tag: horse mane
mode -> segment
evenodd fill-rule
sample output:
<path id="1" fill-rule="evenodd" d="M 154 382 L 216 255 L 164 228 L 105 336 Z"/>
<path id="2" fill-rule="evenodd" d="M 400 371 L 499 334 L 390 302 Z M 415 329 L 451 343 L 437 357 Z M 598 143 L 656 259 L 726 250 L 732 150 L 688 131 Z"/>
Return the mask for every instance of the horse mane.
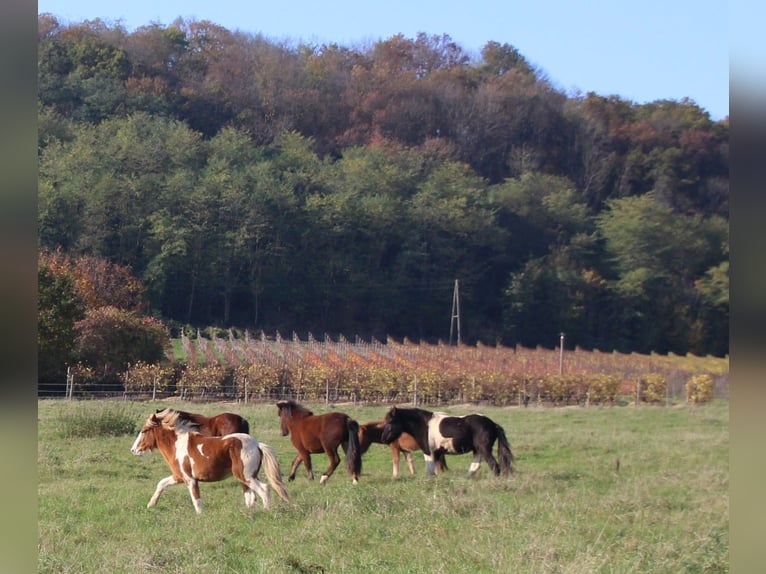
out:
<path id="1" fill-rule="evenodd" d="M 167 428 L 173 430 L 180 429 L 184 429 L 192 431 L 198 431 L 200 426 L 199 424 L 193 421 L 190 413 L 170 408 L 165 408 L 165 409 L 157 411 L 154 416 L 159 419 L 162 425 Z"/>
<path id="2" fill-rule="evenodd" d="M 277 406 L 281 408 L 287 408 L 287 411 L 291 414 L 294 412 L 299 412 L 305 416 L 309 416 L 314 414 L 313 412 L 299 403 L 292 399 L 288 399 L 277 402 Z"/>

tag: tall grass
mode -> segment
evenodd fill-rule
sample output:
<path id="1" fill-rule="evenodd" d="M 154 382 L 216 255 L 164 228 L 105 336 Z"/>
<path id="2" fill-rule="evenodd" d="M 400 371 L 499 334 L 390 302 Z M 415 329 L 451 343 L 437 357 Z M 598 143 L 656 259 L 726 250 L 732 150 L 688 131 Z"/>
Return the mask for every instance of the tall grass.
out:
<path id="1" fill-rule="evenodd" d="M 170 473 L 159 454 L 138 458 L 129 453 L 134 433 L 64 439 L 58 429 L 74 407 L 62 401 L 39 402 L 39 572 L 207 572 L 211 573 L 388 572 L 517 572 L 521 573 L 728 572 L 728 404 L 720 401 L 701 407 L 494 408 L 448 407 L 456 415 L 480 410 L 504 426 L 516 458 L 517 471 L 511 479 L 496 479 L 484 465 L 475 479 L 466 479 L 470 455 L 449 457 L 450 470 L 435 478 L 424 477 L 422 455 L 416 459 L 417 475 L 409 475 L 403 463 L 401 479 L 392 480 L 389 448 L 375 444 L 365 456 L 361 484 L 354 486 L 341 465 L 326 485 L 307 481 L 303 466 L 288 487 L 291 502 L 276 500 L 271 510 L 245 508 L 241 488 L 234 480 L 200 485 L 206 510 L 197 517 L 184 486 L 168 489 L 155 509 L 145 508 L 158 480 Z M 281 437 L 274 405 L 161 403 L 209 414 L 229 409 L 249 419 L 252 435 L 276 448 L 285 476 L 295 452 L 287 437 Z M 86 403 L 75 406 L 98 413 L 116 408 L 137 427 L 160 403 Z M 337 405 L 363 423 L 382 418 L 385 407 Z M 317 476 L 328 466 L 325 455 L 312 456 Z M 328 405 L 312 405 L 316 413 L 333 409 Z"/>

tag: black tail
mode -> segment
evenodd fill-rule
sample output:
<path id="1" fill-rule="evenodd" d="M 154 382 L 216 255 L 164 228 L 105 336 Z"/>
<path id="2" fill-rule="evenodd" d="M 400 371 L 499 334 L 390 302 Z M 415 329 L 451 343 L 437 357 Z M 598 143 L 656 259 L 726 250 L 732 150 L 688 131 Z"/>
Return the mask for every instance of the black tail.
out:
<path id="1" fill-rule="evenodd" d="M 243 417 L 241 417 L 240 422 L 240 432 L 248 434 L 250 433 L 250 426 L 247 420 Z"/>
<path id="2" fill-rule="evenodd" d="M 346 456 L 348 471 L 356 481 L 361 473 L 362 465 L 362 456 L 359 438 L 359 426 L 358 422 L 350 418 L 347 419 L 348 439 L 348 446 Z"/>
<path id="3" fill-rule="evenodd" d="M 502 474 L 508 476 L 513 473 L 514 470 L 512 464 L 515 458 L 512 452 L 504 430 L 501 426 L 496 423 L 496 430 L 498 437 L 498 456 Z"/>

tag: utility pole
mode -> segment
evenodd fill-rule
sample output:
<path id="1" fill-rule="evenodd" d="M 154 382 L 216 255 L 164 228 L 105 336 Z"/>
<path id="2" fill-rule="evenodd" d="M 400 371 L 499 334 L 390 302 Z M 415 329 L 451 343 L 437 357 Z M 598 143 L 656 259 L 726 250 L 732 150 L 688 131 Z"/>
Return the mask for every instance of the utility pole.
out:
<path id="1" fill-rule="evenodd" d="M 451 346 L 452 344 L 454 328 L 457 327 L 457 345 L 459 346 L 461 342 L 460 317 L 459 287 L 459 280 L 455 279 L 453 294 L 452 310 L 450 330 L 450 337 L 449 342 Z"/>

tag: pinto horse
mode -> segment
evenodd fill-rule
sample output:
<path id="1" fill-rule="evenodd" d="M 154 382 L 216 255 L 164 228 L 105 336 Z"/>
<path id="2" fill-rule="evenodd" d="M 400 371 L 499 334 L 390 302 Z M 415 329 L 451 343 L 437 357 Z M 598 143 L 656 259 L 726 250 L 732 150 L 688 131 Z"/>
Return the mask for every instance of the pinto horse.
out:
<path id="1" fill-rule="evenodd" d="M 473 476 L 479 468 L 482 459 L 486 461 L 495 475 L 509 475 L 513 472 L 512 463 L 514 459 L 503 428 L 486 416 L 478 414 L 471 414 L 463 416 L 451 416 L 445 413 L 435 412 L 417 408 L 400 408 L 393 406 L 386 415 L 382 436 L 384 443 L 390 443 L 395 440 L 404 432 L 411 434 L 425 454 L 427 474 L 434 475 L 435 464 L 444 458 L 444 454 L 461 454 L 473 451 L 474 456 L 468 472 L 469 477 Z M 493 445 L 497 440 L 499 463 L 492 454 Z"/>
<path id="2" fill-rule="evenodd" d="M 183 483 L 187 485 L 195 510 L 199 515 L 203 508 L 198 482 L 217 482 L 233 475 L 243 486 L 246 506 L 251 507 L 255 504 L 256 494 L 261 498 L 264 508 L 270 508 L 270 492 L 267 485 L 257 478 L 262 465 L 269 484 L 283 500 L 288 501 L 289 497 L 284 485 L 278 459 L 272 447 L 257 440 L 248 434 L 240 433 L 229 434 L 223 437 L 206 437 L 197 432 L 200 426 L 193 422 L 187 413 L 164 408 L 161 412 L 150 415 L 131 447 L 133 455 L 143 455 L 157 448 L 170 467 L 172 474 L 158 482 L 156 489 L 148 504 L 148 508 L 154 507 L 165 488 L 172 485 Z"/>
<path id="3" fill-rule="evenodd" d="M 399 474 L 400 455 L 403 453 L 411 475 L 415 473 L 412 451 L 421 450 L 414 438 L 410 434 L 403 432 L 400 436 L 389 444 L 392 455 L 393 469 L 393 478 L 398 478 Z M 368 450 L 372 443 L 385 444 L 382 439 L 382 432 L 386 421 L 376 421 L 360 425 L 359 432 L 360 447 L 363 455 Z M 436 469 L 437 474 L 447 469 L 446 461 L 443 459 L 437 462 Z"/>
<path id="4" fill-rule="evenodd" d="M 284 400 L 276 403 L 280 420 L 282 436 L 290 435 L 291 441 L 299 453 L 292 462 L 288 480 L 294 480 L 297 468 L 303 462 L 310 480 L 314 478 L 310 454 L 325 452 L 330 460 L 330 465 L 320 478 L 320 484 L 324 484 L 334 472 L 340 461 L 337 448 L 342 447 L 345 453 L 348 471 L 352 478 L 352 483 L 357 485 L 362 465 L 358 423 L 345 413 L 337 412 L 314 415 L 312 411 L 292 400 Z"/>
<path id="5" fill-rule="evenodd" d="M 171 411 L 177 412 L 182 418 L 199 427 L 197 431 L 204 436 L 223 436 L 228 434 L 239 433 L 249 434 L 250 430 L 248 421 L 240 415 L 234 413 L 226 412 L 210 417 L 195 413 L 191 413 L 183 411 L 177 411 L 173 409 L 156 410 L 156 414 L 161 417 L 171 413 Z"/>

